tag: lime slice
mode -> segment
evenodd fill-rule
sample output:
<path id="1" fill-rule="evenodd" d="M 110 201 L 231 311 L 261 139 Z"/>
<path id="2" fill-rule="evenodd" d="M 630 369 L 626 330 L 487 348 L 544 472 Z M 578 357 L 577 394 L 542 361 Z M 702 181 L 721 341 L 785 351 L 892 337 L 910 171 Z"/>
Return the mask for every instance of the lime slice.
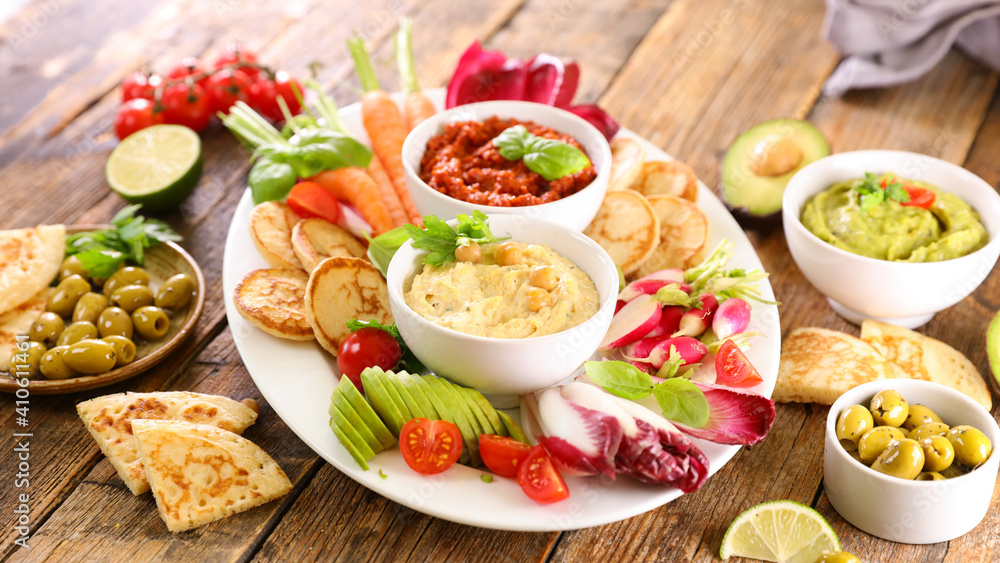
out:
<path id="1" fill-rule="evenodd" d="M 166 124 L 152 126 L 136 132 L 126 138 L 112 151 L 106 166 L 106 175 L 109 187 L 129 203 L 141 203 L 145 210 L 163 210 L 176 207 L 192 193 L 200 178 L 202 171 L 201 141 L 197 133 L 187 127 Z"/>
<path id="2" fill-rule="evenodd" d="M 722 559 L 736 556 L 768 561 L 796 563 L 813 563 L 825 551 L 840 551 L 840 543 L 834 531 L 820 513 L 805 505 L 789 500 L 778 500 L 759 504 L 743 512 L 731 523 L 724 536 L 720 553 Z"/>

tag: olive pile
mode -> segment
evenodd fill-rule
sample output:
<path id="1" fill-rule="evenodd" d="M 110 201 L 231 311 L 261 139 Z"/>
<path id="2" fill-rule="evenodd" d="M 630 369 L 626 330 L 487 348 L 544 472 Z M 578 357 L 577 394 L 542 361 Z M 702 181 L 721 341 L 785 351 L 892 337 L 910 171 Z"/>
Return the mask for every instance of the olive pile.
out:
<path id="1" fill-rule="evenodd" d="M 841 444 L 855 459 L 877 471 L 908 480 L 940 480 L 961 475 L 979 466 L 989 458 L 992 448 L 990 440 L 982 431 L 967 425 L 950 427 L 932 410 L 921 404 L 909 405 L 897 390 L 884 390 L 875 395 L 867 408 L 862 405 L 851 405 L 839 415 L 836 426 L 837 437 Z"/>
<path id="2" fill-rule="evenodd" d="M 149 287 L 150 277 L 141 267 L 124 266 L 105 280 L 91 278 L 76 256 L 69 256 L 61 265 L 58 284 L 48 301 L 46 309 L 30 326 L 26 351 L 15 350 L 10 366 L 17 365 L 19 372 L 27 372 L 30 379 L 40 375 L 53 380 L 103 373 L 135 361 L 136 354 L 135 337 L 152 342 L 164 338 L 169 329 L 170 321 L 166 311 L 179 312 L 189 305 L 196 291 L 195 281 L 187 274 L 178 274 L 165 281 L 156 293 Z"/>

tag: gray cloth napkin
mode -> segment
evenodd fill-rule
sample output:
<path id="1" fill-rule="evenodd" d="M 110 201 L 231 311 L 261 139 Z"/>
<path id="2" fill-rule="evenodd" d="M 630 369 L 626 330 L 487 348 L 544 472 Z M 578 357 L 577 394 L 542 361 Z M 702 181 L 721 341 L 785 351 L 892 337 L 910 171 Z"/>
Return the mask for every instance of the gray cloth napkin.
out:
<path id="1" fill-rule="evenodd" d="M 823 34 L 846 56 L 824 85 L 824 94 L 838 97 L 849 89 L 892 86 L 917 79 L 936 65 L 954 44 L 971 56 L 996 70 L 1000 70 L 1000 0 L 826 0 L 827 10 Z"/>

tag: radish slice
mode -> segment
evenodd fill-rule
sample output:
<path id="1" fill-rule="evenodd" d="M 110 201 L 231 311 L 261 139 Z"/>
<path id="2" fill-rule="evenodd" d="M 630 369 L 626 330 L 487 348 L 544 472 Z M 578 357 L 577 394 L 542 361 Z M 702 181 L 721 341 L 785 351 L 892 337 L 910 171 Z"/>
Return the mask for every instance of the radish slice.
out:
<path id="1" fill-rule="evenodd" d="M 617 348 L 637 341 L 653 329 L 659 321 L 661 314 L 660 302 L 650 296 L 629 301 L 613 318 L 608 332 L 599 349 Z"/>
<path id="2" fill-rule="evenodd" d="M 620 293 L 618 299 L 627 302 L 641 295 L 650 295 L 655 294 L 657 290 L 671 283 L 675 283 L 681 286 L 685 291 L 689 291 L 690 287 L 684 281 L 684 272 L 678 269 L 665 269 L 647 275 L 634 281 L 626 286 Z"/>
<path id="3" fill-rule="evenodd" d="M 676 306 L 662 308 L 660 319 L 656 326 L 645 336 L 648 338 L 654 338 L 667 335 L 671 335 L 679 329 L 680 321 L 684 314 L 684 309 Z"/>

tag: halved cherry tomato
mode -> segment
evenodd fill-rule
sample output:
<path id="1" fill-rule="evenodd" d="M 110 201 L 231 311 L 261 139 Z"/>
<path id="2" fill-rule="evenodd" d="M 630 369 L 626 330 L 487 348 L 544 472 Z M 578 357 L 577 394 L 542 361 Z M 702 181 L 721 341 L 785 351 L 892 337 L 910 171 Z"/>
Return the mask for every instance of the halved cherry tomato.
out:
<path id="1" fill-rule="evenodd" d="M 456 424 L 442 420 L 429 420 L 425 418 L 413 418 L 403 425 L 399 438 L 399 444 L 402 455 L 407 464 L 414 470 L 425 475 L 437 474 L 447 470 L 457 462 L 461 453 L 463 443 L 461 434 Z"/>
<path id="2" fill-rule="evenodd" d="M 737 345 L 731 340 L 727 340 L 720 348 L 716 356 L 715 363 L 717 382 L 726 386 L 742 388 L 755 386 L 763 380 L 756 368 L 752 365 Z"/>
<path id="3" fill-rule="evenodd" d="M 396 339 L 388 332 L 379 328 L 368 327 L 357 330 L 350 334 L 340 345 L 337 356 L 337 367 L 341 374 L 349 378 L 357 389 L 363 389 L 360 376 L 361 372 L 368 367 L 379 367 L 384 370 L 391 370 L 402 357 L 402 350 Z"/>
<path id="4" fill-rule="evenodd" d="M 901 202 L 901 206 L 908 206 L 919 207 L 923 209 L 929 209 L 934 203 L 936 199 L 936 194 L 931 190 L 911 184 L 904 184 L 903 187 L 908 193 L 911 199 L 907 202 Z"/>
<path id="5" fill-rule="evenodd" d="M 569 497 L 569 490 L 564 480 L 541 445 L 532 447 L 525 459 L 519 463 L 518 474 L 518 482 L 525 494 L 537 502 L 546 504 L 560 501 Z"/>
<path id="6" fill-rule="evenodd" d="M 154 102 L 143 98 L 134 98 L 123 103 L 118 109 L 114 121 L 114 127 L 116 135 L 120 140 L 125 138 L 137 131 L 154 125 L 164 123 L 163 112 L 154 111 Z"/>
<path id="7" fill-rule="evenodd" d="M 501 476 L 513 478 L 517 477 L 519 465 L 529 454 L 531 446 L 508 437 L 489 434 L 480 434 L 479 439 L 480 455 L 485 465 L 492 471 Z"/>
<path id="8" fill-rule="evenodd" d="M 241 70 L 225 69 L 214 73 L 208 78 L 206 87 L 212 106 L 213 111 L 220 111 L 228 115 L 230 107 L 238 100 L 246 102 L 250 99 L 250 91 L 252 80 Z"/>
<path id="9" fill-rule="evenodd" d="M 296 184 L 290 191 L 286 201 L 287 205 L 298 215 L 303 218 L 318 217 L 334 223 L 339 221 L 341 214 L 341 210 L 339 202 L 331 193 L 321 186 L 313 182 L 306 181 Z"/>
<path id="10" fill-rule="evenodd" d="M 168 123 L 186 126 L 196 131 L 201 131 L 207 126 L 212 116 L 210 102 L 203 89 L 195 81 L 189 84 L 185 83 L 170 86 L 164 92 L 162 98 L 164 121 Z"/>

